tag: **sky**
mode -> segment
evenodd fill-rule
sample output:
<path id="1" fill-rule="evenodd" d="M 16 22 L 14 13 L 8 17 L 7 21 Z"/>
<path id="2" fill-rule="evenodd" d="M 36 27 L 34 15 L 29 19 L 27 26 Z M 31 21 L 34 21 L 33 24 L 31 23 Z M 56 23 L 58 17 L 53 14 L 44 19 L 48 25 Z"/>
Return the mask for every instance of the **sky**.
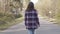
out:
<path id="1" fill-rule="evenodd" d="M 31 3 L 32 1 L 35 5 L 38 1 L 39 0 L 31 0 Z"/>

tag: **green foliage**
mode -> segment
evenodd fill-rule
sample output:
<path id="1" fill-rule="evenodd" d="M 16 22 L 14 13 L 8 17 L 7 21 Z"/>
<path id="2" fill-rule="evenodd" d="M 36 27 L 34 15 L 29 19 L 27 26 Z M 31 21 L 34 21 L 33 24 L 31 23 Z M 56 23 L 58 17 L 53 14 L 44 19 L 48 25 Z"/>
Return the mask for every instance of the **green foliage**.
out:
<path id="1" fill-rule="evenodd" d="M 15 18 L 19 18 L 23 16 L 20 14 L 16 15 L 15 16 L 14 14 Z"/>
<path id="2" fill-rule="evenodd" d="M 1 17 L 0 15 L 0 24 L 2 25 L 7 23 L 10 22 L 14 21 L 16 18 L 19 18 L 23 16 L 20 14 L 16 16 L 15 16 L 12 14 L 8 14 L 2 15 L 0 12 Z"/>
<path id="3" fill-rule="evenodd" d="M 58 23 L 56 24 L 60 24 L 60 12 L 57 12 L 56 16 L 55 14 L 55 18 L 56 20 L 54 21 Z"/>
<path id="4" fill-rule="evenodd" d="M 59 20 L 60 18 L 60 12 L 58 12 L 55 16 L 55 18 Z"/>
<path id="5" fill-rule="evenodd" d="M 14 20 L 14 17 L 10 16 L 11 17 L 5 16 L 3 17 L 1 17 L 0 20 L 0 24 L 3 25 Z"/>
<path id="6" fill-rule="evenodd" d="M 0 13 L 0 30 L 4 30 L 10 26 L 11 26 L 18 23 L 19 23 L 18 20 L 15 19 L 22 17 L 22 15 L 20 13 L 18 16 L 14 16 L 14 14 L 10 13 L 4 13 L 6 14 Z M 21 21 L 20 19 L 19 21 Z M 16 22 L 17 20 L 17 23 Z"/>
<path id="7" fill-rule="evenodd" d="M 15 8 L 17 11 L 19 7 L 20 8 L 21 8 L 23 3 L 21 5 L 21 1 L 23 0 L 17 0 L 13 1 L 15 0 L 9 1 L 5 0 L 9 3 L 5 3 L 1 2 L 2 4 L 0 7 L 1 11 L 0 12 L 0 29 L 4 28 L 3 29 L 5 28 L 3 27 L 7 27 L 9 25 L 15 24 L 15 20 L 18 21 L 15 19 L 20 18 L 23 16 L 21 14 L 15 15 L 10 11 L 11 9 Z M 5 1 L 4 0 L 4 2 L 5 2 Z M 5 4 L 7 5 L 4 5 Z M 13 22 L 14 22 L 14 23 L 13 24 Z"/>
<path id="8" fill-rule="evenodd" d="M 0 18 L 4 16 L 3 13 L 0 13 Z"/>

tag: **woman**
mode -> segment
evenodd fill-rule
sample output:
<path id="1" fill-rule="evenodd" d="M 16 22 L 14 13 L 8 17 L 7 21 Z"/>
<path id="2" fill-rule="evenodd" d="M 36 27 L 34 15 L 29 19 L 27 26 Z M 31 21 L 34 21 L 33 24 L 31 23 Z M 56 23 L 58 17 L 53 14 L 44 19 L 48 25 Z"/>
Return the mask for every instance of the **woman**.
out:
<path id="1" fill-rule="evenodd" d="M 28 29 L 29 34 L 34 34 L 35 29 L 36 29 L 40 26 L 39 21 L 37 14 L 36 9 L 34 9 L 34 4 L 31 2 L 30 2 L 25 12 L 25 23 L 26 29 Z"/>

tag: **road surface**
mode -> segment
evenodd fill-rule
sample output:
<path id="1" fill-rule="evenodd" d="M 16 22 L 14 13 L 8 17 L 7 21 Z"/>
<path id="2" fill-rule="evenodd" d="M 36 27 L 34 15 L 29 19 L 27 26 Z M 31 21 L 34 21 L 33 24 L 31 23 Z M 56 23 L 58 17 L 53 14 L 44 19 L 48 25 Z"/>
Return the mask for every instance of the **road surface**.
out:
<path id="1" fill-rule="evenodd" d="M 59 26 L 56 24 L 54 24 L 44 19 L 43 19 L 40 17 L 39 19 L 41 20 L 39 20 L 41 25 L 40 26 L 35 32 L 37 34 L 60 34 L 60 26 Z M 8 29 L 1 32 L 0 33 L 1 34 L 28 34 L 28 30 L 25 29 L 24 22 L 21 23 L 16 25 L 15 25 L 9 28 Z"/>

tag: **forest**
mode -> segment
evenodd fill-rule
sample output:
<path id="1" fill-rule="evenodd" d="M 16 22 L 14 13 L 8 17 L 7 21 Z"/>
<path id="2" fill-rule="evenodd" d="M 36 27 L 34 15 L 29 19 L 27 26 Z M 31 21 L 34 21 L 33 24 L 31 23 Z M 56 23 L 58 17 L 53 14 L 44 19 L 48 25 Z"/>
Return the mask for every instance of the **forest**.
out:
<path id="1" fill-rule="evenodd" d="M 8 28 L 8 27 L 21 22 L 22 20 L 23 22 L 23 14 L 25 13 L 23 13 L 27 7 L 27 6 L 30 1 L 31 0 L 0 0 L 0 30 L 4 30 L 4 29 Z M 60 0 L 38 0 L 38 1 L 35 5 L 35 9 L 37 9 L 39 15 L 44 16 L 42 17 L 47 17 L 49 20 L 50 18 L 55 20 L 50 20 L 53 21 L 59 24 L 60 24 Z"/>

